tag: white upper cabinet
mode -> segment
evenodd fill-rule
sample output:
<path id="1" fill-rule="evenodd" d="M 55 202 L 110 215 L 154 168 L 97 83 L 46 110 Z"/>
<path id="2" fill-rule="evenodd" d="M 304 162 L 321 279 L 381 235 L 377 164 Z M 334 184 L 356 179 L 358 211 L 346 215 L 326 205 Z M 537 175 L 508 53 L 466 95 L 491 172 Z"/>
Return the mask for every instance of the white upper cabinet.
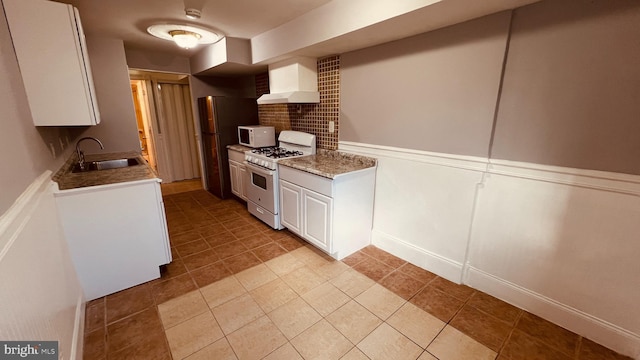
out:
<path id="1" fill-rule="evenodd" d="M 5 11 L 34 123 L 37 126 L 66 126 L 95 125 L 99 123 L 100 119 L 83 30 L 77 10 L 70 5 L 43 0 L 3 0 Z"/>

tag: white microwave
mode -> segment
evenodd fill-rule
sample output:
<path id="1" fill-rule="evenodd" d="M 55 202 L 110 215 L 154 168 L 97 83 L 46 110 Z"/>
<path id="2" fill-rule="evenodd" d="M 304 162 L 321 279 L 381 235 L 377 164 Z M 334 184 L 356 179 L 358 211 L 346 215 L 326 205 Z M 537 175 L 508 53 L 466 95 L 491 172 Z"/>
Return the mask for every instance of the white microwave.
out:
<path id="1" fill-rule="evenodd" d="M 255 125 L 251 126 L 238 126 L 238 134 L 239 144 L 254 148 L 266 147 L 275 146 L 276 142 L 275 137 L 275 128 L 272 126 L 266 126 Z"/>

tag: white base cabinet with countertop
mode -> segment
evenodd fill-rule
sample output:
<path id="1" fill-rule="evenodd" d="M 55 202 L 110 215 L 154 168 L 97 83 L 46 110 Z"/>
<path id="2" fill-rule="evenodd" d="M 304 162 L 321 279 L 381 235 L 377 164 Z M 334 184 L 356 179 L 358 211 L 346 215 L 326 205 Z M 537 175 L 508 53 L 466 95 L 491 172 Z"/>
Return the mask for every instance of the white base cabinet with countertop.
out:
<path id="1" fill-rule="evenodd" d="M 87 299 L 92 300 L 160 277 L 159 266 L 172 261 L 160 184 L 160 180 L 156 178 L 55 191 L 55 198 L 73 262 Z"/>
<path id="2" fill-rule="evenodd" d="M 232 193 L 247 202 L 247 184 L 249 180 L 248 173 L 244 164 L 244 153 L 239 151 L 228 149 L 229 165 L 230 170 L 231 188 Z"/>
<path id="3" fill-rule="evenodd" d="M 342 259 L 370 244 L 373 214 L 375 175 L 375 167 L 342 174 L 331 179 L 292 168 L 279 165 L 280 180 L 279 184 L 281 220 L 282 225 L 338 260 Z"/>

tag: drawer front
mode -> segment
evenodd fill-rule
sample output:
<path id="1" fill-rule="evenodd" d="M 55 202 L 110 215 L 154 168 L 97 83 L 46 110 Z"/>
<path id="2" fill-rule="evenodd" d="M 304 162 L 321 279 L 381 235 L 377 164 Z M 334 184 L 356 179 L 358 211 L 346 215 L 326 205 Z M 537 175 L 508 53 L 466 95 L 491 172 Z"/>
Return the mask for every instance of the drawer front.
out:
<path id="1" fill-rule="evenodd" d="M 317 175 L 295 169 L 285 166 L 279 165 L 279 172 L 280 178 L 302 187 L 316 192 L 329 197 L 332 197 L 332 192 L 333 180 Z"/>
<path id="2" fill-rule="evenodd" d="M 234 150 L 230 150 L 229 148 L 228 153 L 229 160 L 235 161 L 241 164 L 244 162 L 245 158 L 244 159 L 245 156 L 243 152 L 239 152 Z"/>

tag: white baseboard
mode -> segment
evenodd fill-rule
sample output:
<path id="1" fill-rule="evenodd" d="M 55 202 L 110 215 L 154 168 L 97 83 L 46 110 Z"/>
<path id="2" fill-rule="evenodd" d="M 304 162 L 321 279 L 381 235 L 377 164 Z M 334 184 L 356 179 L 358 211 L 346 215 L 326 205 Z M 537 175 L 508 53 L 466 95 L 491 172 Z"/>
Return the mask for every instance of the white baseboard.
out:
<path id="1" fill-rule="evenodd" d="M 429 270 L 450 281 L 457 283 L 461 283 L 462 270 L 463 268 L 461 263 L 446 258 L 406 242 L 390 235 L 374 229 L 372 232 L 372 244 L 381 249 L 386 251 L 411 263 L 418 266 Z"/>
<path id="2" fill-rule="evenodd" d="M 640 336 L 608 322 L 539 294 L 473 267 L 468 267 L 466 282 L 469 286 L 482 291 L 529 312 L 537 315 L 592 340 L 609 348 L 615 349 L 619 352 L 635 356 L 635 359 L 640 359 Z"/>

